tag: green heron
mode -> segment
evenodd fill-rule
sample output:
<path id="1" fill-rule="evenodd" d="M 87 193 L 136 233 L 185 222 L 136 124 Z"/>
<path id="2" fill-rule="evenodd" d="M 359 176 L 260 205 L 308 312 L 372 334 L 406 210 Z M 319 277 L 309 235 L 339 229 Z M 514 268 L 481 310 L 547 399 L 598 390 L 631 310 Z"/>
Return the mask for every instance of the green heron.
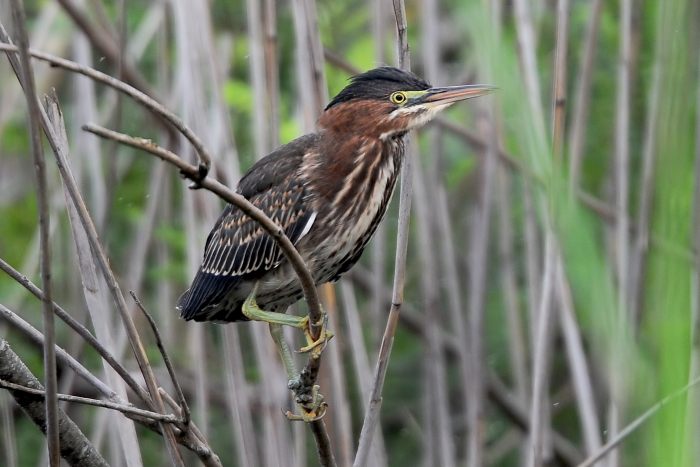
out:
<path id="1" fill-rule="evenodd" d="M 494 86 L 476 85 L 434 88 L 415 74 L 390 67 L 380 67 L 352 77 L 349 84 L 328 105 L 318 121 L 319 131 L 301 137 L 281 147 L 254 164 L 239 182 L 237 191 L 263 211 L 282 228 L 308 265 L 317 285 L 337 280 L 357 262 L 385 214 L 392 195 L 404 156 L 404 136 L 410 131 L 428 122 L 439 112 L 457 101 L 486 94 L 494 90 Z M 191 286 L 179 299 L 177 306 L 185 320 L 225 322 L 261 320 L 276 325 L 288 325 L 304 329 L 309 337 L 308 319 L 284 314 L 285 309 L 303 296 L 300 282 L 276 242 L 255 222 L 234 206 L 227 205 L 207 238 L 203 260 Z M 319 341 L 324 341 L 330 336 L 324 330 Z"/>

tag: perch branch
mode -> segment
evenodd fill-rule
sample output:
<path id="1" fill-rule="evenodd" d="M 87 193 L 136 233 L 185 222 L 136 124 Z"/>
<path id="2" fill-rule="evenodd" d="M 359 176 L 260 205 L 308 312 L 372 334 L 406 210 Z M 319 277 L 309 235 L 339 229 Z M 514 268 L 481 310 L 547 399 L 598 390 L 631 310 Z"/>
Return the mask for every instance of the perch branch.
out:
<path id="1" fill-rule="evenodd" d="M 181 171 L 182 175 L 215 194 L 225 201 L 235 206 L 260 224 L 274 240 L 278 242 L 284 253 L 300 279 L 309 310 L 310 322 L 320 324 L 321 318 L 321 309 L 314 281 L 307 266 L 294 246 L 281 228 L 262 211 L 251 203 L 243 196 L 235 192 L 216 180 L 209 177 L 202 179 L 196 167 L 186 162 L 174 153 L 155 144 L 151 140 L 133 137 L 120 133 L 90 123 L 83 126 L 84 130 L 104 138 L 113 140 L 132 147 L 146 151 L 175 166 Z"/>

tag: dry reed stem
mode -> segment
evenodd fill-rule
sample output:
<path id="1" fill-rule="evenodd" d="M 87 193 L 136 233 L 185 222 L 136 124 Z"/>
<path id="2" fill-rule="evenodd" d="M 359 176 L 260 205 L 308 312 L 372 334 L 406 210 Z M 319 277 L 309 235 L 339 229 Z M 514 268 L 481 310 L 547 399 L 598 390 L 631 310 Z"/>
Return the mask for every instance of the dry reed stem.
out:
<path id="1" fill-rule="evenodd" d="M 418 149 L 413 137 L 409 136 L 405 144 L 406 149 L 402 171 L 399 199 L 399 213 L 396 255 L 394 270 L 394 282 L 392 294 L 392 303 L 385 331 L 382 339 L 376 366 L 374 381 L 368 406 L 366 410 L 354 463 L 354 467 L 364 467 L 367 462 L 374 436 L 374 432 L 379 421 L 379 413 L 382 401 L 382 392 L 397 323 L 403 301 L 410 215 L 413 177 L 412 173 L 413 153 Z M 405 6 L 403 0 L 393 0 L 398 37 L 399 67 L 405 70 L 410 70 L 410 58 L 407 37 L 407 26 L 405 12 Z"/>
<path id="2" fill-rule="evenodd" d="M 269 130 L 268 126 L 269 118 L 267 114 L 268 107 L 266 96 L 267 85 L 264 41 L 261 20 L 261 0 L 246 0 L 248 39 L 248 55 L 250 63 L 250 82 L 253 89 L 253 128 L 255 156 L 256 160 L 262 159 L 272 148 L 269 144 Z"/>
<path id="3" fill-rule="evenodd" d="M 576 398 L 576 402 L 584 441 L 585 451 L 588 455 L 599 450 L 601 446 L 600 423 L 598 418 L 593 389 L 584 347 L 576 317 L 571 289 L 560 257 L 560 263 L 556 280 L 558 284 L 559 311 L 560 323 L 565 344 L 569 368 Z"/>
<path id="4" fill-rule="evenodd" d="M 583 151 L 589 110 L 592 74 L 597 50 L 599 29 L 603 4 L 603 0 L 593 0 L 590 9 L 590 15 L 587 27 L 583 58 L 577 81 L 572 114 L 572 122 L 570 130 L 568 147 L 569 153 L 569 185 L 571 193 L 576 193 L 579 187 L 580 174 L 583 157 Z"/>
<path id="5" fill-rule="evenodd" d="M 44 128 L 53 149 L 62 179 L 78 212 L 80 220 L 87 235 L 90 246 L 114 299 L 118 311 L 140 368 L 157 411 L 164 413 L 163 403 L 157 390 L 158 386 L 136 328 L 127 307 L 119 286 L 109 265 L 109 261 L 98 238 L 97 233 L 73 178 L 68 161 L 67 148 L 61 145 L 60 139 L 47 121 Z M 162 425 L 163 434 L 172 460 L 175 465 L 183 465 L 182 457 L 177 449 L 176 442 L 171 428 L 167 425 Z M 56 107 L 55 111 L 59 116 L 58 102 L 54 100 L 51 104 Z"/>
<path id="6" fill-rule="evenodd" d="M 350 347 L 349 352 L 352 357 L 358 390 L 361 395 L 360 413 L 364 417 L 364 410 L 369 404 L 372 381 L 372 370 L 370 364 L 370 356 L 363 336 L 361 319 L 357 304 L 353 285 L 349 279 L 343 278 L 340 283 L 346 326 L 347 338 Z M 386 453 L 383 433 L 380 429 L 376 434 L 371 448 L 369 465 L 376 467 L 385 467 L 387 463 Z M 379 289 L 379 296 L 381 300 L 378 305 L 382 309 L 386 309 L 386 298 L 383 294 L 388 290 L 385 285 Z M 377 275 L 374 276 L 372 294 L 376 291 Z"/>
<path id="7" fill-rule="evenodd" d="M 481 183 L 478 203 L 474 208 L 471 224 L 472 228 L 469 241 L 469 267 L 470 271 L 469 294 L 469 351 L 471 362 L 470 369 L 469 404 L 469 425 L 471 429 L 468 459 L 468 465 L 474 467 L 482 466 L 485 461 L 486 428 L 487 424 L 485 409 L 485 383 L 484 379 L 486 362 L 486 357 L 484 336 L 485 332 L 485 304 L 486 298 L 488 254 L 490 245 L 492 200 L 497 166 L 495 155 L 497 144 L 495 114 L 492 109 L 487 125 L 491 143 L 481 169 Z"/>
<path id="8" fill-rule="evenodd" d="M 73 238 L 75 242 L 82 287 L 90 316 L 98 338 L 113 354 L 120 352 L 115 352 L 112 331 L 108 323 L 111 321 L 109 301 L 101 288 L 87 235 L 81 223 L 77 209 L 64 185 L 64 195 Z M 122 442 L 120 446 L 128 466 L 139 467 L 143 465 L 140 453 L 139 444 L 134 425 L 122 417 L 115 417 L 108 416 L 104 419 L 113 419 Z M 64 153 L 68 154 L 69 150 L 64 123 L 54 94 L 51 100 L 47 98 L 46 105 L 49 121 Z M 108 383 L 121 398 L 127 399 L 125 382 L 118 377 L 118 375 L 103 362 Z"/>
<path id="9" fill-rule="evenodd" d="M 249 385 L 246 380 L 245 375 L 238 328 L 234 326 L 221 327 L 224 338 L 223 352 L 226 371 L 226 393 L 228 401 L 228 407 L 231 413 L 237 456 L 240 466 L 260 466 L 255 438 L 251 407 L 248 396 Z"/>
<path id="10" fill-rule="evenodd" d="M 616 96 L 614 184 L 615 182 L 615 209 L 617 221 L 615 226 L 614 241 L 615 256 L 614 260 L 618 291 L 617 310 L 619 314 L 617 322 L 623 325 L 629 316 L 629 269 L 630 265 L 629 212 L 630 118 L 631 54 L 632 4 L 631 0 L 621 0 L 620 5 L 620 20 L 621 24 Z M 612 364 L 609 382 L 610 397 L 608 411 L 607 437 L 612 440 L 617 434 L 623 417 L 625 402 L 623 398 L 621 383 L 618 374 L 622 361 L 617 349 L 613 347 Z M 620 452 L 614 449 L 608 458 L 608 467 L 617 467 L 620 463 Z"/>
<path id="11" fill-rule="evenodd" d="M 331 392 L 333 396 L 333 405 L 329 407 L 333 429 L 332 433 L 337 454 L 337 461 L 340 466 L 351 467 L 354 449 L 353 440 L 351 405 L 347 389 L 347 382 L 341 349 L 345 348 L 346 339 L 343 333 L 338 332 L 334 337 L 334 345 L 328 346 L 325 351 L 328 363 L 327 367 L 329 375 Z M 340 321 L 334 285 L 327 284 L 321 287 L 322 302 L 325 310 L 329 315 L 329 329 L 340 329 Z"/>
<path id="12" fill-rule="evenodd" d="M 446 368 L 440 339 L 442 335 L 440 309 L 440 289 L 437 277 L 438 265 L 433 243 L 434 234 L 432 227 L 435 223 L 430 204 L 433 198 L 428 192 L 428 183 L 420 162 L 415 154 L 413 175 L 415 198 L 413 204 L 415 210 L 413 214 L 417 222 L 417 231 L 418 249 L 421 267 L 421 302 L 427 330 L 427 346 L 422 362 L 424 376 L 423 393 L 426 434 L 424 444 L 426 448 L 424 455 L 426 465 L 434 464 L 448 467 L 456 465 L 454 439 L 450 418 L 449 397 L 446 381 Z"/>
<path id="13" fill-rule="evenodd" d="M 49 238 L 50 225 L 46 173 L 46 164 L 43 151 L 39 119 L 39 104 L 36 98 L 36 89 L 34 75 L 29 54 L 29 44 L 24 7 L 20 0 L 12 0 L 12 11 L 18 43 L 19 61 L 11 61 L 16 73 L 19 69 L 18 77 L 25 94 L 28 110 L 28 122 L 30 141 L 36 187 L 38 217 L 40 237 L 40 267 L 42 288 L 44 292 L 42 302 L 42 318 L 45 341 L 43 351 L 44 383 L 46 390 L 45 408 L 46 412 L 45 432 L 48 446 L 49 466 L 59 467 L 61 455 L 59 437 L 59 414 L 56 396 L 58 389 L 56 366 L 56 357 L 54 347 L 56 341 L 53 308 L 53 291 L 51 265 L 52 250 Z"/>
<path id="14" fill-rule="evenodd" d="M 531 394 L 529 444 L 526 460 L 527 467 L 539 467 L 548 456 L 546 441 L 550 430 L 548 405 L 549 397 L 548 393 L 551 357 L 550 351 L 552 338 L 551 325 L 553 284 L 559 264 L 557 258 L 558 254 L 553 232 L 548 228 L 546 232 L 545 247 L 545 263 L 543 273 L 542 290 L 539 295 L 540 299 L 534 338 L 533 367 L 533 385 Z"/>
<path id="15" fill-rule="evenodd" d="M 276 0 L 264 0 L 263 11 L 264 33 L 264 45 L 265 67 L 266 89 L 268 105 L 268 115 L 269 119 L 268 126 L 268 139 L 270 148 L 277 148 L 280 144 L 280 102 L 279 77 L 277 53 L 277 30 L 276 7 Z"/>
<path id="16" fill-rule="evenodd" d="M 5 466 L 9 467 L 18 467 L 18 461 L 17 444 L 14 420 L 11 403 L 4 393 L 0 395 L 0 414 L 2 425 Z"/>

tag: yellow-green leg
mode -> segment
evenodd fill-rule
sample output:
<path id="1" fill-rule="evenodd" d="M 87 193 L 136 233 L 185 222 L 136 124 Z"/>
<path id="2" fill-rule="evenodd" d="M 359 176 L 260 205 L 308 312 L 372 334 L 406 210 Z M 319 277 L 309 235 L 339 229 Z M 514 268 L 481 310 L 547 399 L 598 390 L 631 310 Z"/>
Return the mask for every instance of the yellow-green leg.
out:
<path id="1" fill-rule="evenodd" d="M 309 422 L 322 418 L 325 414 L 327 405 L 324 401 L 324 397 L 319 392 L 319 385 L 314 385 L 310 395 L 301 395 L 296 391 L 300 389 L 299 375 L 297 372 L 290 349 L 284 337 L 282 325 L 275 323 L 269 323 L 270 332 L 279 352 L 289 380 L 288 386 L 295 394 L 295 402 L 298 406 L 300 415 L 295 415 L 288 411 L 285 414 L 289 420 L 299 420 Z"/>
<path id="2" fill-rule="evenodd" d="M 317 340 L 312 338 L 308 317 L 299 317 L 282 313 L 270 312 L 260 309 L 255 299 L 258 287 L 257 282 L 242 307 L 242 312 L 249 319 L 268 323 L 271 335 L 280 354 L 289 382 L 288 386 L 294 393 L 294 399 L 299 408 L 299 416 L 286 411 L 288 419 L 309 422 L 322 418 L 325 414 L 327 405 L 319 391 L 319 385 L 314 385 L 309 393 L 308 388 L 303 387 L 296 369 L 291 351 L 283 335 L 283 324 L 304 330 L 307 343 L 300 351 L 305 352 L 312 352 L 312 357 L 318 358 L 323 350 L 325 343 L 334 335 L 326 330 L 327 316 L 324 311 L 322 316 L 321 331 Z"/>
<path id="3" fill-rule="evenodd" d="M 256 283 L 251 293 L 242 306 L 242 311 L 245 316 L 251 320 L 262 321 L 272 324 L 285 325 L 301 329 L 305 332 L 307 342 L 307 346 L 300 349 L 301 352 L 307 352 L 312 351 L 314 355 L 319 356 L 326 342 L 334 335 L 326 329 L 327 325 L 327 314 L 323 312 L 321 325 L 322 327 L 318 340 L 314 340 L 312 336 L 308 317 L 301 317 L 274 312 L 270 312 L 260 309 L 255 298 L 259 283 Z"/>
<path id="4" fill-rule="evenodd" d="M 282 325 L 275 323 L 269 323 L 269 329 L 272 337 L 279 351 L 287 376 L 289 380 L 293 380 L 299 376 L 294 363 L 291 351 L 284 337 Z"/>

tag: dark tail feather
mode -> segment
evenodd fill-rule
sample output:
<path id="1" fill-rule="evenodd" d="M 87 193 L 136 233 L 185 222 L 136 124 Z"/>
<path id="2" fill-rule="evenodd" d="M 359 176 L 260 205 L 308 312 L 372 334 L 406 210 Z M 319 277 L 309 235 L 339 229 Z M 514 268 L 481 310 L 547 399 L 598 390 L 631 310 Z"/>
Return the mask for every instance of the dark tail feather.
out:
<path id="1" fill-rule="evenodd" d="M 180 317 L 188 321 L 194 319 L 198 321 L 203 320 L 201 314 L 206 314 L 206 310 L 219 304 L 240 280 L 239 276 L 227 276 L 205 273 L 199 270 L 191 286 L 177 301 L 176 306 L 180 311 Z"/>

